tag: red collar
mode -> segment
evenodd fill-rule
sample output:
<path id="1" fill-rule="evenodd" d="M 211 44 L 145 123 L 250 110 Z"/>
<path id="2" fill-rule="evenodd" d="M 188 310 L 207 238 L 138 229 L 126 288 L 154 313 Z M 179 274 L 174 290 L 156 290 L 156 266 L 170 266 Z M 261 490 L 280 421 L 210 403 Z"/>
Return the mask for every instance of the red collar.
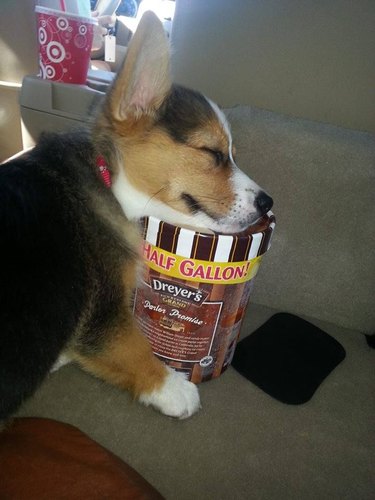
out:
<path id="1" fill-rule="evenodd" d="M 108 166 L 105 159 L 102 155 L 98 155 L 96 159 L 96 165 L 99 170 L 100 173 L 104 183 L 107 188 L 110 188 L 112 184 L 111 178 L 111 174 L 108 168 Z"/>

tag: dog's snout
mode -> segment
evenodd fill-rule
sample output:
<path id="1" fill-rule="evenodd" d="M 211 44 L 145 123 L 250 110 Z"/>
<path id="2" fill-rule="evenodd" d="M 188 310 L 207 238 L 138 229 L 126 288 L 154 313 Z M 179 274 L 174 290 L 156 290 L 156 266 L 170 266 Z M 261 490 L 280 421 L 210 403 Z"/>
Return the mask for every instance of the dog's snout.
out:
<path id="1" fill-rule="evenodd" d="M 273 204 L 273 199 L 266 193 L 262 191 L 257 195 L 257 196 L 255 200 L 255 205 L 260 214 L 263 215 L 265 214 L 272 208 Z"/>

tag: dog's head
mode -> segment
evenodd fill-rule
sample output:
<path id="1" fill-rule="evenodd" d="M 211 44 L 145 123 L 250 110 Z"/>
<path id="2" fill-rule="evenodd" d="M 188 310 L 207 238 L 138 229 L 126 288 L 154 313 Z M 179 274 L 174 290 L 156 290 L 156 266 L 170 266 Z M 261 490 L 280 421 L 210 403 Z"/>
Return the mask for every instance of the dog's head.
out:
<path id="1" fill-rule="evenodd" d="M 130 45 L 126 59 L 107 97 L 102 116 L 98 119 L 99 142 L 109 141 L 115 146 L 117 168 L 113 173 L 113 190 L 125 213 L 131 220 L 146 215 L 153 215 L 168 222 L 207 228 L 221 232 L 236 232 L 244 229 L 265 214 L 272 206 L 272 199 L 237 167 L 235 160 L 235 151 L 228 122 L 219 107 L 200 93 L 172 84 L 169 70 L 170 60 L 169 45 L 160 22 L 152 13 L 148 12 L 143 17 Z"/>

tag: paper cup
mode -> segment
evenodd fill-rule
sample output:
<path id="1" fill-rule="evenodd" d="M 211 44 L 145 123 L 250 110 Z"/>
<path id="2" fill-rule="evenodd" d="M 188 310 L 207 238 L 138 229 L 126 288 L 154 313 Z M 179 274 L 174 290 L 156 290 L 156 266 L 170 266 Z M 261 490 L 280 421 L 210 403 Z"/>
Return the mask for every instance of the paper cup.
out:
<path id="1" fill-rule="evenodd" d="M 263 256 L 268 251 L 275 224 L 274 215 L 270 212 L 254 226 L 241 233 L 231 235 L 223 234 L 210 234 L 172 225 L 151 217 L 144 219 L 144 240 L 143 253 L 145 264 L 143 283 L 137 288 L 134 299 L 134 313 L 142 331 L 148 337 L 155 355 L 176 370 L 185 373 L 187 379 L 197 383 L 217 377 L 230 365 L 240 332 L 241 323 L 244 316 L 256 274 Z"/>
<path id="2" fill-rule="evenodd" d="M 35 10 L 37 18 L 37 24 L 40 76 L 44 79 L 48 79 L 64 83 L 85 84 L 90 61 L 90 57 L 94 31 L 94 27 L 97 23 L 96 19 L 83 17 L 39 6 L 35 6 Z"/>

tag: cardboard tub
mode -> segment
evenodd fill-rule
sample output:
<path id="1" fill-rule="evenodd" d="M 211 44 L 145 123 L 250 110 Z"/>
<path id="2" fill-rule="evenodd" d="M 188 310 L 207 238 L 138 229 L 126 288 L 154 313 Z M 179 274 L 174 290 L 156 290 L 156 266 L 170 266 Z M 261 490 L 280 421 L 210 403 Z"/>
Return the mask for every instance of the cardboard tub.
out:
<path id="1" fill-rule="evenodd" d="M 148 337 L 155 355 L 176 370 L 184 373 L 189 381 L 197 383 L 220 376 L 231 363 L 253 284 L 263 256 L 268 251 L 275 224 L 275 216 L 270 212 L 255 224 L 243 232 L 229 235 L 206 232 L 171 225 L 153 217 L 146 218 L 142 220 L 144 237 L 143 254 L 146 263 L 142 282 L 136 290 L 134 300 L 134 313 L 144 334 Z"/>

